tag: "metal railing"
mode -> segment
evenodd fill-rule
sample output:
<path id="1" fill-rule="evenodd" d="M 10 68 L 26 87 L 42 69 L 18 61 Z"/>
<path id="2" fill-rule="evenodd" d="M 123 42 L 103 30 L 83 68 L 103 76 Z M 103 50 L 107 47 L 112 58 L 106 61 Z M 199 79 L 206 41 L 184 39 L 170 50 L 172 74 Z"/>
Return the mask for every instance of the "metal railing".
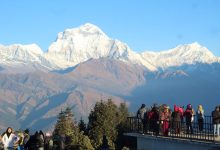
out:
<path id="1" fill-rule="evenodd" d="M 189 129 L 189 125 L 188 123 L 188 127 L 184 118 L 182 121 L 175 122 L 171 120 L 170 121 L 154 120 L 142 120 L 136 117 L 128 117 L 128 128 L 127 132 L 132 133 L 137 133 L 153 135 L 158 136 L 164 136 L 174 138 L 188 139 L 192 140 L 216 142 L 216 139 L 214 133 L 214 128 L 212 122 L 212 117 L 210 116 L 205 116 L 204 120 L 203 121 L 203 128 L 199 128 L 199 125 L 196 116 L 194 116 L 194 120 L 191 124 L 192 130 Z M 167 133 L 163 130 L 166 128 L 167 129 Z M 168 127 L 165 127 L 165 123 L 166 125 Z"/>

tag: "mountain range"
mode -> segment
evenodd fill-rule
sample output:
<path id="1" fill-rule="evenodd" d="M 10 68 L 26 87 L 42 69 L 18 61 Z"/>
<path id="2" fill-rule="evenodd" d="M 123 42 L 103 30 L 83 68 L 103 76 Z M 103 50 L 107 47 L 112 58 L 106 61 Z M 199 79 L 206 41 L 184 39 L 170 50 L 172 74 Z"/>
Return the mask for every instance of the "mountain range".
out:
<path id="1" fill-rule="evenodd" d="M 58 33 L 56 40 L 50 45 L 47 52 L 43 52 L 39 46 L 35 44 L 26 45 L 16 44 L 6 46 L 0 44 L 0 91 L 1 95 L 0 100 L 1 104 L 0 109 L 0 114 L 1 118 L 0 129 L 11 125 L 15 128 L 25 128 L 49 130 L 54 125 L 57 116 L 60 111 L 68 106 L 72 107 L 76 118 L 86 118 L 96 101 L 111 99 L 118 104 L 121 102 L 126 102 L 131 112 L 135 112 L 142 103 L 146 103 L 148 107 L 154 103 L 168 103 L 171 107 L 175 104 L 180 105 L 186 105 L 190 102 L 196 110 L 198 104 L 204 105 L 205 110 L 209 116 L 211 111 L 218 104 L 220 84 L 220 58 L 215 56 L 210 50 L 196 42 L 189 44 L 179 45 L 172 49 L 160 52 L 156 52 L 146 51 L 142 53 L 138 53 L 134 51 L 126 44 L 118 40 L 109 38 L 101 29 L 91 23 L 87 23 L 77 28 L 67 29 L 63 32 Z"/>

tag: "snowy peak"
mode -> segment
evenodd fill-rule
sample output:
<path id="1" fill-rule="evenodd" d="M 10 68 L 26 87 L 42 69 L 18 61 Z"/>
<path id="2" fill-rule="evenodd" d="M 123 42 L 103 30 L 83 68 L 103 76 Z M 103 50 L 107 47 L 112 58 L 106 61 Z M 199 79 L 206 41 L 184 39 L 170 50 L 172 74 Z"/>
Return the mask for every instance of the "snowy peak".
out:
<path id="1" fill-rule="evenodd" d="M 34 62 L 35 61 L 39 61 L 39 57 L 43 55 L 43 52 L 40 47 L 35 44 L 25 45 L 17 44 L 13 44 L 8 46 L 0 45 L 0 54 L 1 62 L 14 61 L 28 62 L 30 61 Z"/>
<path id="2" fill-rule="evenodd" d="M 36 44 L 30 44 L 26 45 L 18 44 L 15 44 L 7 46 L 1 45 L 0 46 L 1 49 L 16 50 L 26 51 L 30 53 L 39 54 L 41 54 L 39 55 L 43 54 L 43 52 L 40 47 Z"/>
<path id="3" fill-rule="evenodd" d="M 66 59 L 68 61 L 77 61 L 77 59 L 81 59 L 81 57 L 86 57 L 87 53 L 92 54 L 94 49 L 95 49 L 100 51 L 99 46 L 101 41 L 104 44 L 106 44 L 106 41 L 111 40 L 96 26 L 88 23 L 84 25 L 83 25 L 78 28 L 68 29 L 63 32 L 58 33 L 57 40 L 51 44 L 48 50 L 48 53 L 54 55 L 63 55 L 59 57 L 65 57 L 62 59 Z M 76 58 L 77 55 L 80 55 L 80 57 Z M 105 53 L 103 48 L 103 53 Z"/>
<path id="4" fill-rule="evenodd" d="M 59 32 L 57 37 L 56 41 L 51 44 L 48 50 L 49 53 L 54 52 L 60 52 L 65 51 L 66 47 L 67 47 L 72 44 L 72 45 L 76 45 L 78 43 L 82 44 L 83 40 L 85 42 L 83 43 L 89 42 L 88 40 L 92 41 L 93 40 L 96 38 L 104 38 L 109 39 L 101 29 L 96 26 L 89 23 L 85 23 L 87 24 L 81 26 L 77 28 L 69 29 L 67 29 L 63 32 Z"/>
<path id="5" fill-rule="evenodd" d="M 89 23 L 85 23 L 87 24 L 81 26 L 77 28 L 69 29 L 67 29 L 63 32 L 58 33 L 57 41 L 58 40 L 62 40 L 66 39 L 67 40 L 72 40 L 70 39 L 76 36 L 85 36 L 92 35 L 101 36 L 99 35 L 105 36 L 107 37 L 103 31 L 99 28 L 96 26 Z"/>
<path id="6" fill-rule="evenodd" d="M 103 31 L 98 27 L 90 23 L 87 23 L 79 27 L 79 29 L 78 29 L 80 32 L 88 34 L 88 33 L 93 34 L 99 34 L 103 35 L 107 37 Z"/>
<path id="7" fill-rule="evenodd" d="M 156 70 L 156 68 L 144 60 L 142 59 L 140 55 L 134 52 L 124 43 L 117 40 L 111 39 L 103 33 L 103 31 L 96 26 L 88 23 L 77 28 L 64 30 L 64 32 L 60 32 L 56 41 L 51 44 L 46 55 L 47 59 L 54 63 L 61 68 L 66 68 L 86 61 L 90 59 L 97 59 L 101 58 L 106 57 L 123 61 L 133 62 L 136 64 L 140 64 L 145 66 L 151 70 Z"/>
<path id="8" fill-rule="evenodd" d="M 148 70 L 152 71 L 156 71 L 162 69 L 166 69 L 171 67 L 175 67 L 187 64 L 205 63 L 210 64 L 216 62 L 220 62 L 220 59 L 214 56 L 207 48 L 202 46 L 197 42 L 190 44 L 180 45 L 175 48 L 166 51 L 158 52 L 145 52 L 140 54 L 130 49 L 128 45 L 118 40 L 112 39 L 107 36 L 100 28 L 90 23 L 87 23 L 77 28 L 67 29 L 64 31 L 59 33 L 56 39 L 49 47 L 47 53 L 43 53 L 39 46 L 35 44 L 25 45 L 16 44 L 8 46 L 0 45 L 0 64 L 8 64 L 11 66 L 18 63 L 29 64 L 34 63 L 50 70 L 56 69 L 65 69 L 86 61 L 92 59 L 108 58 L 145 66 Z"/>
<path id="9" fill-rule="evenodd" d="M 18 48 L 16 49 L 21 49 L 27 52 L 38 55 L 42 55 L 43 53 L 42 49 L 36 44 L 23 45 L 19 44 L 17 45 L 13 45 L 16 47 Z"/>
<path id="10" fill-rule="evenodd" d="M 200 45 L 199 43 L 195 42 L 191 44 L 180 45 L 175 48 L 171 49 L 171 50 L 159 52 L 145 52 L 141 54 L 145 59 L 149 59 L 152 63 L 153 64 L 157 67 L 165 69 L 169 67 L 181 66 L 182 65 L 187 64 L 206 63 L 210 64 L 219 61 L 219 58 L 215 57 L 207 48 Z"/>
<path id="11" fill-rule="evenodd" d="M 193 57 L 208 58 L 208 57 L 212 59 L 213 58 L 215 57 L 207 48 L 200 45 L 199 43 L 195 42 L 195 43 L 183 45 L 180 45 L 175 48 L 172 50 L 170 51 L 176 52 L 180 55 L 182 55 L 190 57 L 192 56 Z"/>

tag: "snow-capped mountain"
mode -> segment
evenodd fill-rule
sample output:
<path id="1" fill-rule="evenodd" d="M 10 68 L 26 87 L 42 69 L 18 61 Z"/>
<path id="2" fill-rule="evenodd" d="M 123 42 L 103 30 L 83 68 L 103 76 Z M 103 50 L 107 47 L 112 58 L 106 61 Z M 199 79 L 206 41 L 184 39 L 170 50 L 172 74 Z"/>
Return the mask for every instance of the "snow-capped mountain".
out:
<path id="1" fill-rule="evenodd" d="M 161 52 L 145 52 L 140 54 L 130 49 L 128 45 L 118 40 L 112 39 L 107 36 L 101 29 L 94 25 L 89 23 L 87 23 L 79 27 L 71 29 L 67 29 L 63 32 L 58 33 L 56 41 L 51 44 L 48 49 L 48 52 L 43 53 L 39 46 L 35 44 L 27 45 L 16 44 L 7 46 L 0 45 L 0 64 L 8 66 L 28 65 L 37 68 L 45 68 L 50 70 L 54 70 L 65 69 L 69 67 L 72 67 L 78 64 L 89 60 L 90 59 L 108 58 L 145 66 L 149 71 L 156 71 L 161 69 L 165 70 L 170 67 L 174 67 L 179 66 L 186 64 L 206 63 L 209 64 L 216 62 L 220 62 L 219 58 L 214 56 L 207 48 L 202 46 L 196 42 L 191 44 L 180 45 L 173 49 Z"/>
<path id="2" fill-rule="evenodd" d="M 9 70 L 11 70 L 22 67 L 27 67 L 21 71 L 29 70 L 29 71 L 34 69 L 34 70 L 43 68 L 48 69 L 56 68 L 55 66 L 45 59 L 44 54 L 40 47 L 39 46 L 35 44 L 25 45 L 18 44 L 15 44 L 7 46 L 1 45 L 0 46 L 0 65 Z"/>
<path id="3" fill-rule="evenodd" d="M 190 102 L 194 107 L 198 104 L 204 104 L 206 112 L 212 110 L 213 106 L 218 104 L 220 95 L 219 91 L 220 87 L 220 64 L 219 58 L 215 56 L 206 48 L 197 43 L 180 45 L 170 50 L 161 52 L 150 52 L 138 53 L 130 49 L 128 45 L 118 40 L 111 39 L 100 29 L 96 26 L 91 24 L 86 24 L 77 28 L 69 29 L 59 33 L 56 41 L 51 44 L 47 52 L 43 52 L 37 44 L 25 45 L 16 44 L 7 46 L 0 45 L 0 113 L 0 128 L 4 128 L 8 126 L 19 128 L 48 129 L 55 123 L 57 114 L 63 109 L 68 106 L 73 108 L 74 113 L 78 118 L 87 116 L 96 102 L 102 99 L 106 100 L 111 97 L 118 104 L 123 101 L 130 103 L 130 110 L 133 111 L 137 109 L 141 103 L 146 103 L 148 107 L 153 103 L 167 104 L 171 105 L 176 104 L 184 105 Z"/>
<path id="4" fill-rule="evenodd" d="M 97 59 L 101 58 L 106 57 L 123 61 L 127 62 L 132 62 L 136 64 L 142 64 L 147 68 L 152 71 L 157 69 L 147 61 L 142 58 L 139 54 L 131 50 L 126 44 L 119 41 L 120 40 L 115 40 L 111 39 L 102 31 L 96 26 L 88 23 L 77 28 L 69 29 L 59 33 L 56 41 L 51 44 L 45 57 L 52 62 L 53 62 L 58 66 L 62 68 L 66 68 L 86 61 L 90 59 Z"/>
<path id="5" fill-rule="evenodd" d="M 171 67 L 175 67 L 187 64 L 191 64 L 202 63 L 210 64 L 216 62 L 220 62 L 218 57 L 214 56 L 207 48 L 200 45 L 199 43 L 195 42 L 196 43 L 181 45 L 177 46 L 177 47 L 167 51 L 159 52 L 145 52 L 141 54 L 145 59 L 149 59 L 152 64 L 158 68 L 166 69 L 167 68 Z"/>
<path id="6" fill-rule="evenodd" d="M 41 57 L 43 56 L 43 52 L 40 47 L 35 44 L 25 45 L 18 44 L 14 44 L 12 45 L 6 46 L 0 45 L 0 56 L 1 60 L 0 61 L 2 63 L 7 63 L 11 61 L 13 62 L 13 61 L 25 63 L 32 62 L 39 62 L 41 61 L 40 58 Z"/>

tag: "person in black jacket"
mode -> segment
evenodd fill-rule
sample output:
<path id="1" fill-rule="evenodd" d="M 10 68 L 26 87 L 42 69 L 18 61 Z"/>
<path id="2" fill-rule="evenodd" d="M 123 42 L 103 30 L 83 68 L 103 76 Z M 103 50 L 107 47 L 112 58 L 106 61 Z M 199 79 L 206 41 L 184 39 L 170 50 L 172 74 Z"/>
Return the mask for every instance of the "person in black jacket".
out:
<path id="1" fill-rule="evenodd" d="M 187 135 L 189 133 L 189 129 L 192 135 L 193 133 L 193 129 L 192 124 L 194 116 L 193 117 L 194 113 L 194 112 L 191 104 L 189 104 L 188 103 L 187 108 L 184 113 L 184 114 L 186 121 L 187 131 Z"/>
<path id="2" fill-rule="evenodd" d="M 40 133 L 36 132 L 35 134 L 31 136 L 25 147 L 25 150 L 44 150 L 44 142 L 42 138 L 41 137 Z"/>
<path id="3" fill-rule="evenodd" d="M 42 135 L 39 131 L 38 134 L 34 135 L 36 136 L 36 145 L 38 148 L 38 150 L 44 150 L 44 138 L 43 140 Z"/>
<path id="4" fill-rule="evenodd" d="M 220 110 L 219 106 L 216 106 L 215 110 L 212 112 L 213 123 L 214 127 L 214 135 L 220 136 L 220 130 L 219 132 L 220 124 Z"/>
<path id="5" fill-rule="evenodd" d="M 155 103 L 151 111 L 151 117 L 150 122 L 152 126 L 153 130 L 153 132 L 155 135 L 159 135 L 159 128 L 160 130 L 159 121 L 159 112 L 158 108 L 156 104 Z"/>

